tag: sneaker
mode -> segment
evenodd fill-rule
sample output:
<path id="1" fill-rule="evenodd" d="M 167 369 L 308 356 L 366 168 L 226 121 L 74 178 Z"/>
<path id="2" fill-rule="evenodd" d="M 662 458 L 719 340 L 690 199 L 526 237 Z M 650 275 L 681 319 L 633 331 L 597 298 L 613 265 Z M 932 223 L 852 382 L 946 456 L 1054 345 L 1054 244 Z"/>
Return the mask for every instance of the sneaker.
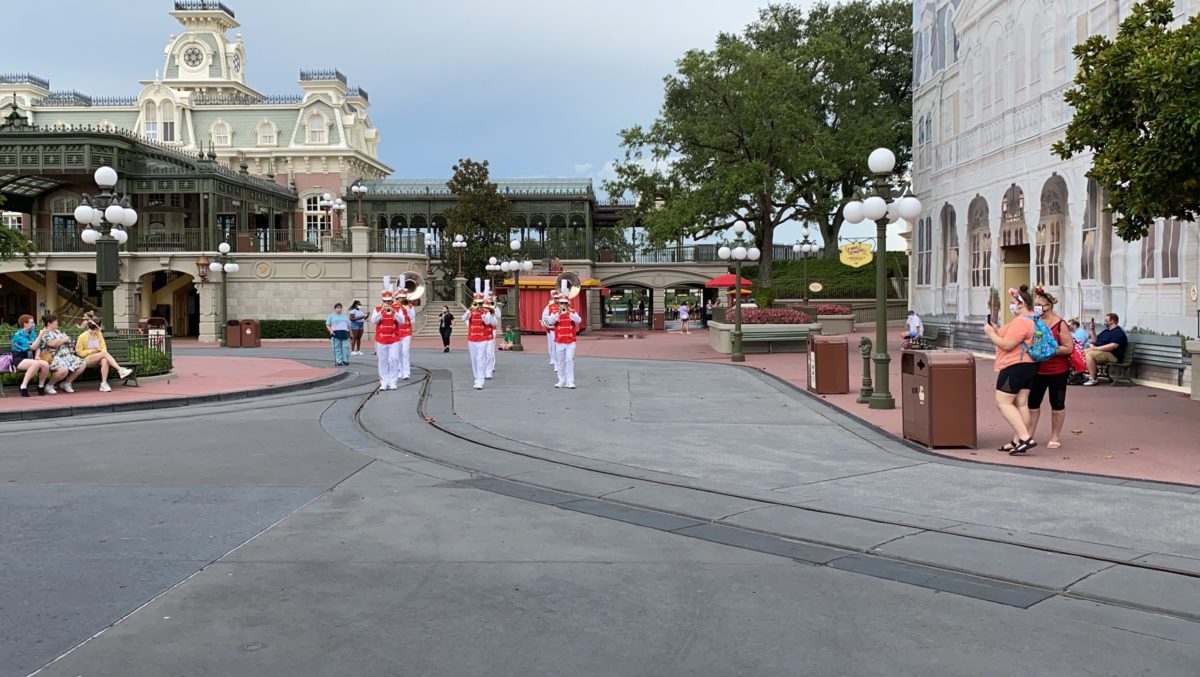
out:
<path id="1" fill-rule="evenodd" d="M 133 372 L 133 370 L 129 368 L 125 368 L 121 367 L 123 368 L 118 369 L 118 374 L 121 379 L 125 379 L 129 377 Z"/>
<path id="2" fill-rule="evenodd" d="M 554 387 L 556 388 L 560 388 L 564 387 L 565 384 L 561 381 L 560 381 L 556 383 Z"/>
<path id="3" fill-rule="evenodd" d="M 1098 384 L 1097 380 L 1091 379 L 1090 379 L 1086 381 L 1081 385 L 1088 386 L 1094 386 Z"/>
<path id="4" fill-rule="evenodd" d="M 57 390 L 53 385 L 47 384 L 45 387 L 45 393 L 48 395 L 53 395 L 57 394 Z"/>
<path id="5" fill-rule="evenodd" d="M 379 389 L 382 390 L 387 390 L 388 388 L 388 383 L 384 381 L 381 381 L 380 384 Z"/>
<path id="6" fill-rule="evenodd" d="M 74 393 L 73 385 L 69 382 L 64 382 L 61 387 L 64 392 L 69 393 Z"/>
<path id="7" fill-rule="evenodd" d="M 46 394 L 44 385 L 41 385 L 37 386 L 37 391 L 39 395 L 39 396 L 43 396 Z"/>
<path id="8" fill-rule="evenodd" d="M 102 392 L 111 392 L 111 386 L 107 382 L 103 382 L 100 384 L 99 391 Z"/>
<path id="9" fill-rule="evenodd" d="M 28 388 L 19 388 L 22 397 L 29 397 L 31 396 L 28 390 Z"/>
<path id="10" fill-rule="evenodd" d="M 569 389 L 574 389 L 576 388 L 575 384 L 571 383 L 568 383 L 565 387 Z"/>
<path id="11" fill-rule="evenodd" d="M 483 388 L 483 384 L 477 382 L 473 385 L 473 389 L 480 390 L 484 389 Z"/>

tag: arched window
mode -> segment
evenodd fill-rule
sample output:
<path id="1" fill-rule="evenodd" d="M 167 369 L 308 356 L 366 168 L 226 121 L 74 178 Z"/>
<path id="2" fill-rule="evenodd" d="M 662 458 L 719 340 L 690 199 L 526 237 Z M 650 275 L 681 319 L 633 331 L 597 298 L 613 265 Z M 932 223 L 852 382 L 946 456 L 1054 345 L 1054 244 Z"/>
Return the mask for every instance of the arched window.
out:
<path id="1" fill-rule="evenodd" d="M 271 146 L 276 145 L 276 129 L 274 123 L 270 121 L 263 121 L 259 127 L 259 132 L 258 145 Z"/>
<path id="2" fill-rule="evenodd" d="M 212 142 L 218 146 L 227 146 L 231 145 L 231 138 L 229 124 L 223 121 L 218 121 L 212 125 Z"/>
<path id="3" fill-rule="evenodd" d="M 1177 217 L 1164 220 L 1162 229 L 1163 233 L 1161 249 L 1161 279 L 1176 279 L 1180 277 L 1180 247 L 1182 228 L 1181 222 Z"/>
<path id="4" fill-rule="evenodd" d="M 991 236 L 988 221 L 988 207 L 986 202 L 981 196 L 977 196 L 972 202 L 968 211 L 968 229 L 971 251 L 971 287 L 991 287 Z"/>
<path id="5" fill-rule="evenodd" d="M 161 141 L 172 143 L 176 141 L 176 136 L 175 131 L 176 127 L 175 116 L 175 109 L 172 101 L 162 101 L 159 106 L 159 116 L 161 120 Z"/>
<path id="6" fill-rule="evenodd" d="M 146 139 L 153 141 L 158 141 L 158 110 L 156 105 L 152 102 L 146 102 L 144 106 L 143 121 L 143 133 Z"/>
<path id="7" fill-rule="evenodd" d="M 308 119 L 307 127 L 308 135 L 308 142 L 311 144 L 323 144 L 327 143 L 327 127 L 325 119 L 320 113 L 314 112 Z"/>
<path id="8" fill-rule="evenodd" d="M 1046 182 L 1043 188 L 1040 202 L 1041 206 L 1036 238 L 1036 270 L 1037 282 L 1052 287 L 1061 286 L 1061 246 L 1063 225 L 1066 213 L 1066 185 L 1061 177 L 1055 176 Z"/>
<path id="9" fill-rule="evenodd" d="M 1008 60 L 1004 42 L 1001 38 L 997 37 L 993 52 L 995 56 L 993 76 L 994 77 L 993 92 L 993 102 L 996 108 L 995 113 L 998 114 L 1003 107 L 1005 95 L 1005 71 Z"/>
<path id="10" fill-rule="evenodd" d="M 956 221 L 956 213 L 951 205 L 947 204 L 942 208 L 940 217 L 945 258 L 944 271 L 945 276 L 944 285 L 958 285 L 958 268 L 959 248 Z"/>
<path id="11" fill-rule="evenodd" d="M 992 101 L 992 82 L 990 74 L 993 62 L 992 55 L 992 49 L 989 47 L 984 49 L 979 72 L 980 76 L 979 98 L 981 103 L 980 108 L 983 114 L 983 119 L 987 120 L 987 116 L 991 109 Z"/>
<path id="12" fill-rule="evenodd" d="M 1023 93 L 1026 83 L 1026 71 L 1025 67 L 1026 51 L 1026 29 L 1022 26 L 1017 26 L 1015 33 L 1014 66 L 1014 77 L 1013 88 L 1018 93 L 1017 102 L 1024 101 Z"/>

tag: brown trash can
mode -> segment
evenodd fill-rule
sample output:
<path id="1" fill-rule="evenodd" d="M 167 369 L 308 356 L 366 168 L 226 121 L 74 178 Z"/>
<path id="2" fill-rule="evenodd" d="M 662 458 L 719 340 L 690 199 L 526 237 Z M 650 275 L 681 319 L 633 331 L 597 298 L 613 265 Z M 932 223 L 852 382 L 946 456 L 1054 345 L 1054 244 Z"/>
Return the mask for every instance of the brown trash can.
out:
<path id="1" fill-rule="evenodd" d="M 825 336 L 817 334 L 810 334 L 808 340 L 808 391 L 819 394 L 845 394 L 850 392 L 848 364 L 848 342 L 846 336 Z"/>
<path id="2" fill-rule="evenodd" d="M 259 321 L 255 320 L 242 320 L 240 325 L 241 331 L 241 347 L 246 348 L 257 348 L 261 347 L 261 331 Z"/>
<path id="3" fill-rule="evenodd" d="M 238 348 L 242 347 L 241 322 L 238 320 L 228 320 L 225 327 L 225 347 Z"/>
<path id="4" fill-rule="evenodd" d="M 943 349 L 939 350 L 905 350 L 901 356 L 901 400 L 904 438 L 931 447 L 977 447 L 976 377 L 975 356 L 965 351 Z"/>

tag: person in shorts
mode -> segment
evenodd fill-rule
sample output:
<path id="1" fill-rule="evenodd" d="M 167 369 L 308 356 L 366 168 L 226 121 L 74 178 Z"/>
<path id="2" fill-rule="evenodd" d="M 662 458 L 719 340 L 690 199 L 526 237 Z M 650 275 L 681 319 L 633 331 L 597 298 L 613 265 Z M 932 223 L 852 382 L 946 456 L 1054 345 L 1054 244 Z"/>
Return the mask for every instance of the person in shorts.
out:
<path id="1" fill-rule="evenodd" d="M 1105 330 L 1096 335 L 1093 345 L 1085 351 L 1085 356 L 1088 373 L 1088 380 L 1082 385 L 1089 386 L 1096 385 L 1097 366 L 1101 364 L 1116 364 L 1123 360 L 1128 342 L 1127 336 L 1119 324 L 1119 319 L 1116 313 L 1109 313 L 1104 317 Z M 1094 335 L 1094 326 L 1092 331 Z"/>
<path id="2" fill-rule="evenodd" d="M 348 313 L 350 332 L 350 355 L 363 355 L 361 344 L 365 326 L 366 314 L 361 307 L 361 302 L 358 300 L 354 300 L 351 305 Z"/>
<path id="3" fill-rule="evenodd" d="M 1030 417 L 1028 398 L 1038 371 L 1038 365 L 1028 353 L 1034 342 L 1033 299 L 1027 285 L 1022 285 L 1020 290 L 1009 289 L 1013 302 L 1010 306 L 1014 319 L 1002 327 L 996 328 L 989 322 L 985 324 L 984 331 L 995 347 L 994 369 L 997 374 L 995 397 L 997 408 L 1012 430 L 1013 440 L 998 449 L 1013 455 L 1023 454 L 1037 445 L 1029 431 Z"/>

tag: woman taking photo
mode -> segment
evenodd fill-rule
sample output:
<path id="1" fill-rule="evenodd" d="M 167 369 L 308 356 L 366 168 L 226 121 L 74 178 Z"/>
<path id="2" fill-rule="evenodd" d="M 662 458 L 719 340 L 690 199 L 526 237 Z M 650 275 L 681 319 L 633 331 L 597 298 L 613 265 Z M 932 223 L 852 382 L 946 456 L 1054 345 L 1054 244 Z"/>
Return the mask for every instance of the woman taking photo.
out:
<path id="1" fill-rule="evenodd" d="M 1029 434 L 1034 437 L 1040 416 L 1040 405 L 1048 391 L 1051 408 L 1051 436 L 1046 448 L 1057 449 L 1061 447 L 1060 435 L 1065 421 L 1065 404 L 1070 367 L 1069 357 L 1074 350 L 1074 341 L 1071 328 L 1068 323 L 1053 311 L 1058 299 L 1038 286 L 1036 290 L 1034 312 L 1050 330 L 1057 341 L 1058 347 L 1054 355 L 1038 364 L 1038 370 L 1029 396 L 1028 405 L 1030 412 Z"/>
<path id="2" fill-rule="evenodd" d="M 351 305 L 348 312 L 350 339 L 350 355 L 363 355 L 361 348 L 361 344 L 366 316 L 365 312 L 360 308 L 361 304 L 359 300 L 354 300 Z"/>
<path id="3" fill-rule="evenodd" d="M 1022 285 L 1020 290 L 1008 290 L 1014 301 L 1009 308 L 1015 318 L 998 330 L 991 324 L 990 317 L 984 329 L 986 334 L 995 346 L 994 370 L 997 374 L 996 393 L 996 407 L 1014 432 L 1012 441 L 998 449 L 1013 455 L 1023 454 L 1037 445 L 1029 431 L 1030 416 L 1028 398 L 1039 367 L 1028 351 L 1033 345 L 1035 327 L 1032 317 L 1033 299 L 1026 285 Z"/>
<path id="4" fill-rule="evenodd" d="M 450 338 L 454 319 L 447 306 L 444 306 L 443 310 L 439 317 L 439 332 L 441 336 L 444 349 L 443 352 L 449 352 Z"/>
<path id="5" fill-rule="evenodd" d="M 39 395 L 45 395 L 46 380 L 49 374 L 49 364 L 36 356 L 43 337 L 38 335 L 33 317 L 29 315 L 21 315 L 18 321 L 18 330 L 12 335 L 11 342 L 12 363 L 16 370 L 25 372 L 20 388 L 21 397 L 29 397 L 28 386 L 35 374 L 39 377 L 37 391 Z"/>
<path id="6" fill-rule="evenodd" d="M 107 381 L 110 369 L 116 369 L 120 378 L 125 379 L 132 373 L 131 369 L 121 367 L 116 360 L 107 351 L 106 343 L 102 334 L 101 327 L 97 321 L 89 319 L 86 323 L 86 329 L 79 336 L 76 342 L 75 353 L 84 360 L 84 368 L 99 364 L 101 377 L 100 392 L 110 392 L 111 388 Z M 69 383 L 63 386 L 66 391 Z"/>

